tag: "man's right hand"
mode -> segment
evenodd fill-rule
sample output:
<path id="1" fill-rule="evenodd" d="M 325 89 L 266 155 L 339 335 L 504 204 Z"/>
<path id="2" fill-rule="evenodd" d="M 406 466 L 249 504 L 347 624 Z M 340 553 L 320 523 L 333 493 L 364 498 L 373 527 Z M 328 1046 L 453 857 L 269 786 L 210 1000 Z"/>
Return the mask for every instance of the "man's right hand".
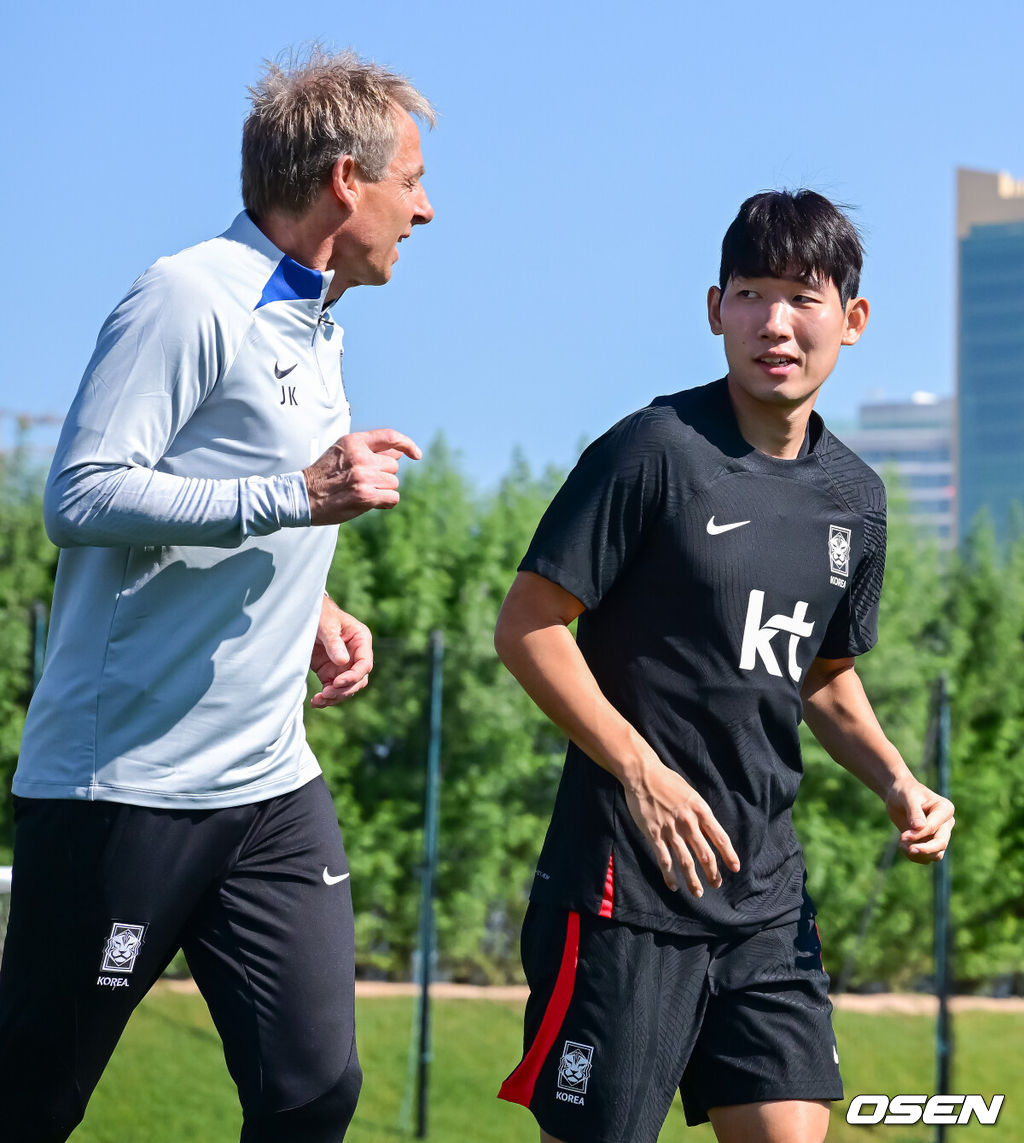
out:
<path id="1" fill-rule="evenodd" d="M 344 523 L 374 508 L 392 508 L 399 502 L 398 481 L 399 458 L 402 454 L 417 461 L 422 455 L 418 445 L 403 434 L 389 428 L 347 434 L 340 438 L 315 462 L 303 471 L 309 496 L 311 524 L 319 525 Z"/>
<path id="2" fill-rule="evenodd" d="M 704 893 L 696 868 L 697 862 L 703 869 L 710 887 L 719 888 L 722 880 L 714 850 L 718 851 L 728 868 L 737 873 L 740 862 L 729 838 L 704 799 L 677 773 L 655 758 L 645 765 L 639 775 L 631 781 L 623 781 L 627 806 L 635 822 L 647 838 L 666 884 L 670 890 L 681 889 L 680 879 L 693 895 L 699 898 Z"/>

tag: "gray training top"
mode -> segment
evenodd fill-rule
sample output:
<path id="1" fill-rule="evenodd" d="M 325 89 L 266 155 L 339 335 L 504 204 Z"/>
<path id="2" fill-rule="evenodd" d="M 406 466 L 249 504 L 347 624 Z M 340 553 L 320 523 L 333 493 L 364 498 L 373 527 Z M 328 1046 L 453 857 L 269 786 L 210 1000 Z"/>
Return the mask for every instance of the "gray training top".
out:
<path id="1" fill-rule="evenodd" d="M 61 548 L 45 668 L 28 714 L 13 791 L 22 797 L 85 798 L 159 807 L 217 808 L 261 800 L 299 788 L 320 770 L 305 740 L 303 717 L 307 672 L 337 527 L 310 527 L 308 496 L 301 470 L 350 428 L 341 370 L 341 332 L 323 306 L 332 275 L 305 268 L 278 250 L 243 212 L 222 236 L 158 261 L 143 274 L 106 321 L 61 435 L 46 489 L 45 513 L 48 535 Z"/>

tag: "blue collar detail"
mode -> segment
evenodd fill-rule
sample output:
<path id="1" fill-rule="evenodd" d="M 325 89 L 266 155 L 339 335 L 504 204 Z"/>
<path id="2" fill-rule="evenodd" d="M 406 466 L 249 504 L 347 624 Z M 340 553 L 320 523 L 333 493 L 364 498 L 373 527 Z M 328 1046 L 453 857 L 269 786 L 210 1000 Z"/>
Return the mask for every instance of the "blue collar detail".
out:
<path id="1" fill-rule="evenodd" d="M 321 272 L 302 265 L 284 254 L 264 288 L 256 309 L 274 301 L 319 300 L 323 292 L 323 276 Z"/>

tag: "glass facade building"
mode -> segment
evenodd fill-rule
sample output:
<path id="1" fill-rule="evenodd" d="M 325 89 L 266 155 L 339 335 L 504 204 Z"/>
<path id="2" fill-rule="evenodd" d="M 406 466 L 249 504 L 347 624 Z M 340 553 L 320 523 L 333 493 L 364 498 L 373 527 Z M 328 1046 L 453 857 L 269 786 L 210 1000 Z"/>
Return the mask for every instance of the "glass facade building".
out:
<path id="1" fill-rule="evenodd" d="M 910 400 L 871 403 L 860 406 L 858 428 L 839 434 L 843 441 L 888 482 L 893 478 L 898 481 L 900 494 L 906 501 L 910 522 L 924 534 L 936 539 L 940 548 L 951 548 L 955 542 L 953 450 L 953 400 L 917 392 Z"/>
<path id="2" fill-rule="evenodd" d="M 958 245 L 959 297 L 957 422 L 958 528 L 961 537 L 969 533 L 979 511 L 987 510 L 999 534 L 1005 535 L 1013 503 L 1024 505 L 1024 184 L 1008 176 L 961 170 L 958 174 Z"/>

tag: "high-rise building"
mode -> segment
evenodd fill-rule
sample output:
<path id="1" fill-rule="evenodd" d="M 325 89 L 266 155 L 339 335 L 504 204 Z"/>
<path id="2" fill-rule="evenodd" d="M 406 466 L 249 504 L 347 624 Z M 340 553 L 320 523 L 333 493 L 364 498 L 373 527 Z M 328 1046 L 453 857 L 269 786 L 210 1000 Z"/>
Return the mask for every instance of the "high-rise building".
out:
<path id="1" fill-rule="evenodd" d="M 957 448 L 958 526 L 960 537 L 968 533 L 979 510 L 986 508 L 1000 534 L 1005 532 L 1013 502 L 1024 503 L 1024 182 L 1008 175 L 960 169 L 958 173 L 957 235 L 958 239 L 958 316 Z"/>
<path id="2" fill-rule="evenodd" d="M 953 402 L 949 397 L 941 398 L 919 391 L 906 401 L 879 401 L 860 405 L 858 428 L 839 432 L 841 439 L 888 482 L 894 477 L 899 483 L 900 495 L 906 498 L 909 520 L 922 534 L 934 537 L 941 548 L 951 548 L 955 542 L 953 457 L 952 440 Z"/>

